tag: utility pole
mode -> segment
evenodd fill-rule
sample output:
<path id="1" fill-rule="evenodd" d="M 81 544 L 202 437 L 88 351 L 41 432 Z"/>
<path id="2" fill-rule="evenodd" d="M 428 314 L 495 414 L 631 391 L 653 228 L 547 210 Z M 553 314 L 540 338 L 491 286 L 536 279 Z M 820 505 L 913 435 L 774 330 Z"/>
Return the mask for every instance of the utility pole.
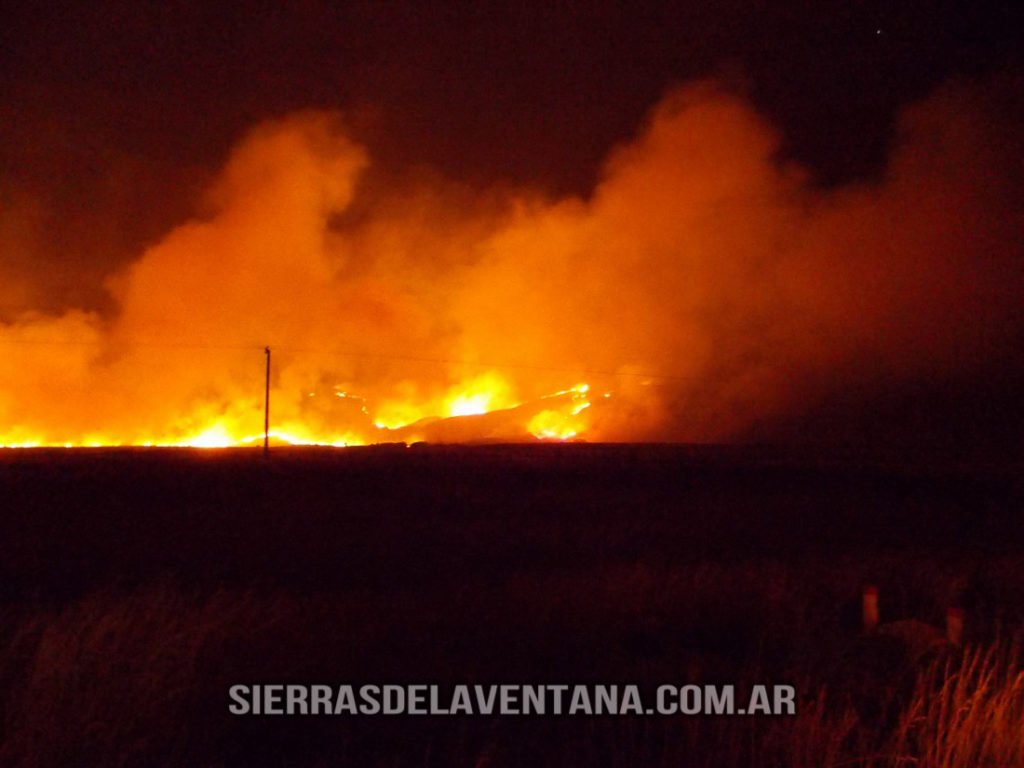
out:
<path id="1" fill-rule="evenodd" d="M 265 397 L 264 420 L 264 430 L 263 453 L 265 457 L 269 456 L 269 425 L 270 403 L 270 382 L 271 360 L 271 351 L 269 346 L 265 346 L 266 369 L 265 374 Z"/>

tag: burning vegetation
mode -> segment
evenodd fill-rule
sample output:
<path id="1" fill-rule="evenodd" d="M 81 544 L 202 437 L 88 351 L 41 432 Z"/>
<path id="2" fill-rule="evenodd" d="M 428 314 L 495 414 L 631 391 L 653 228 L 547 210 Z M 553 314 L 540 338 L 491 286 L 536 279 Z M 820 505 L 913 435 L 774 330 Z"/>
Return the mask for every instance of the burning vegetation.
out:
<path id="1" fill-rule="evenodd" d="M 1022 224 L 1019 206 L 1019 135 L 1004 126 L 989 84 L 949 86 L 904 113 L 889 164 L 879 181 L 821 190 L 803 169 L 780 160 L 781 137 L 744 99 L 709 82 L 673 91 L 654 109 L 634 140 L 613 150 L 589 196 L 553 199 L 535 190 L 464 189 L 455 183 L 415 177 L 384 186 L 338 113 L 305 112 L 260 124 L 240 141 L 196 208 L 198 212 L 105 281 L 112 309 L 10 312 L 0 326 L 0 342 L 14 364 L 0 368 L 0 445 L 239 445 L 263 437 L 263 346 L 274 349 L 271 438 L 287 442 L 343 445 L 390 441 L 731 439 L 799 414 L 840 392 L 860 398 L 903 382 L 965 375 L 1008 360 L 1019 332 Z"/>

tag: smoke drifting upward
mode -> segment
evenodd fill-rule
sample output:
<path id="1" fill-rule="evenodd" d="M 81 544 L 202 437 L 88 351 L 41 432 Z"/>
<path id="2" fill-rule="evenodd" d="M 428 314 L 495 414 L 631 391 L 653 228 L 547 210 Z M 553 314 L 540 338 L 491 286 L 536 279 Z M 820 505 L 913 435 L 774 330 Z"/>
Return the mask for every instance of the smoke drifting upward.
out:
<path id="1" fill-rule="evenodd" d="M 1010 350 L 1020 331 L 1018 300 L 1022 286 L 1021 147 L 990 87 L 951 85 L 906 112 L 883 180 L 830 190 L 817 189 L 804 169 L 779 161 L 780 135 L 740 97 L 710 82 L 672 92 L 655 108 L 633 141 L 612 151 L 591 195 L 553 200 L 532 190 L 466 190 L 445 181 L 408 181 L 361 201 L 371 153 L 351 140 L 339 115 L 310 112 L 264 123 L 243 138 L 208 192 L 199 213 L 106 282 L 117 309 L 110 317 L 72 309 L 59 317 L 25 310 L 0 327 L 0 343 L 14 365 L 0 366 L 0 444 L 232 443 L 261 432 L 263 345 L 274 348 L 273 421 L 282 438 L 317 442 L 582 436 L 594 440 L 731 440 L 806 413 L 838 393 L 861 403 L 913 380 L 964 378 L 993 366 L 1018 364 Z M 2 244 L 6 255 L 19 243 L 13 235 Z M 4 216 L 2 233 L 21 232 Z"/>

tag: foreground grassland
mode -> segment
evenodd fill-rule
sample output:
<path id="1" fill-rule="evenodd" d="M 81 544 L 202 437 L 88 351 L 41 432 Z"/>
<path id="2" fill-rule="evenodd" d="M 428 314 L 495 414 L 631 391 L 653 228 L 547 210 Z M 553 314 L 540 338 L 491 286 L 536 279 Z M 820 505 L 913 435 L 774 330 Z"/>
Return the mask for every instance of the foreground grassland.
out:
<path id="1" fill-rule="evenodd" d="M 1024 766 L 1024 677 L 1019 642 L 1024 624 L 1024 533 L 1019 475 L 1011 468 L 892 465 L 750 450 L 645 446 L 538 446 L 385 447 L 352 451 L 286 451 L 265 460 L 249 452 L 31 452 L 0 455 L 0 764 L 23 766 L 134 765 L 585 766 Z M 792 683 L 800 695 L 796 717 L 465 718 L 238 718 L 228 714 L 227 686 L 239 682 L 364 682 L 483 682 Z M 861 588 L 878 585 L 882 625 L 868 634 L 861 629 Z M 945 612 L 951 604 L 964 612 L 964 643 L 942 643 Z"/>

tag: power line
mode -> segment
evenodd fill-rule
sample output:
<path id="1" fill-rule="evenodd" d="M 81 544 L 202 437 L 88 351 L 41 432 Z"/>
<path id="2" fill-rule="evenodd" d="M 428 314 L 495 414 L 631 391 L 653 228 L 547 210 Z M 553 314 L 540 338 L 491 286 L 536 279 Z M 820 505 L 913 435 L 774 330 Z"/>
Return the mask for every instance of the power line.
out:
<path id="1" fill-rule="evenodd" d="M 398 354 L 363 352 L 339 349 L 274 345 L 275 350 L 291 352 L 342 357 L 366 360 L 385 360 L 444 366 L 454 366 L 511 371 L 529 371 L 541 373 L 556 373 L 595 377 L 617 378 L 621 377 L 673 381 L 683 381 L 692 380 L 693 376 L 636 371 L 617 371 L 600 369 L 501 362 L 478 360 L 466 360 Z M 267 345 L 247 344 L 218 344 L 187 342 L 168 342 L 145 340 L 118 340 L 117 344 L 138 348 L 195 350 L 220 350 L 264 352 Z M 19 346 L 96 347 L 106 344 L 106 340 L 48 339 L 16 339 L 0 337 L 0 344 Z"/>
<path id="2" fill-rule="evenodd" d="M 220 344 L 129 340 L 129 341 L 117 340 L 113 346 L 122 345 L 133 347 L 165 349 L 198 349 L 221 350 L 254 351 L 263 351 L 264 345 L 255 344 Z M 7 338 L 0 337 L 0 344 L 19 346 L 58 346 L 81 347 L 98 347 L 108 343 L 108 340 L 87 340 L 65 339 L 60 340 Z"/>
<path id="3" fill-rule="evenodd" d="M 621 377 L 649 378 L 663 380 L 690 380 L 694 377 L 675 374 L 658 374 L 635 371 L 614 371 L 584 368 L 573 368 L 527 364 L 490 362 L 480 360 L 474 361 L 378 353 L 363 353 L 346 350 L 302 348 L 283 346 L 278 346 L 274 348 L 297 352 L 306 352 L 316 354 L 329 354 L 360 359 L 379 359 L 405 361 L 427 364 L 460 366 L 504 370 L 518 370 L 557 373 L 569 373 L 586 376 Z"/>

